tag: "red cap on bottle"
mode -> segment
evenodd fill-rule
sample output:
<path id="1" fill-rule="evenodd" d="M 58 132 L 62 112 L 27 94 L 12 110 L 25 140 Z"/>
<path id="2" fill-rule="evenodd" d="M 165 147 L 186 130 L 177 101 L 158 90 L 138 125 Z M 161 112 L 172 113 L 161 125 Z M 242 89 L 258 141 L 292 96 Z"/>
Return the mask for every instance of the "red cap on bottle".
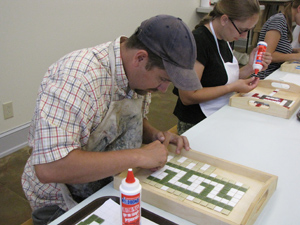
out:
<path id="1" fill-rule="evenodd" d="M 135 178 L 131 167 L 130 169 L 129 167 L 126 179 L 127 184 L 128 183 L 134 183 L 135 182 Z"/>
<path id="2" fill-rule="evenodd" d="M 257 75 L 259 71 L 259 69 L 255 69 L 255 75 Z"/>

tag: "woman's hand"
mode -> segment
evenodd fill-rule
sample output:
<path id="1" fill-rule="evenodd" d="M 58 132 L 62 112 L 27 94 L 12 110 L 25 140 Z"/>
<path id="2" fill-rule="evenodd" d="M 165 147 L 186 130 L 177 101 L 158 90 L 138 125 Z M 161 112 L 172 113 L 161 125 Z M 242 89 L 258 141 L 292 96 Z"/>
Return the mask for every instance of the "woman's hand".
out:
<path id="1" fill-rule="evenodd" d="M 262 62 L 263 66 L 262 71 L 266 70 L 272 61 L 272 56 L 270 52 L 264 52 L 262 55 Z"/>
<path id="2" fill-rule="evenodd" d="M 251 91 L 252 90 L 257 87 L 259 80 L 259 78 L 257 77 L 250 77 L 252 78 L 244 79 L 240 79 L 228 85 L 232 91 L 232 92 L 247 93 Z"/>
<path id="3" fill-rule="evenodd" d="M 263 52 L 262 55 L 262 64 L 263 66 L 262 71 L 266 70 L 272 61 L 272 54 L 269 52 Z M 253 49 L 249 57 L 249 60 L 248 65 L 252 67 L 253 69 L 253 64 L 255 60 L 255 56 L 256 52 L 258 49 L 258 47 L 257 47 Z M 254 69 L 253 72 L 251 73 L 254 73 Z"/>

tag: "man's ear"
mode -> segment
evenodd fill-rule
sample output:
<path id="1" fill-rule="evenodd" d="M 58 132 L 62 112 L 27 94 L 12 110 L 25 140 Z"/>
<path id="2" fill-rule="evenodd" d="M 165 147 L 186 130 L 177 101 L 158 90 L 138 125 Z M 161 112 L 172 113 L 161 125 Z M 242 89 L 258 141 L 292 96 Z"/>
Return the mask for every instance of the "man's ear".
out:
<path id="1" fill-rule="evenodd" d="M 134 58 L 134 62 L 136 66 L 139 66 L 140 64 L 144 64 L 146 63 L 148 58 L 148 54 L 147 51 L 143 50 L 138 50 L 135 55 Z"/>

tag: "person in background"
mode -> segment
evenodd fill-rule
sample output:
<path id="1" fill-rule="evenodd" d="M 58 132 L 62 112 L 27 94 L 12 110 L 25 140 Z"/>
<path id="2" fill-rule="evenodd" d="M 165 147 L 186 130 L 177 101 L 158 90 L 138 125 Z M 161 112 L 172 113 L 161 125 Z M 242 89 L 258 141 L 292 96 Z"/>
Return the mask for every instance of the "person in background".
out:
<path id="1" fill-rule="evenodd" d="M 237 40 L 241 38 L 246 38 L 248 31 L 254 28 L 259 18 L 260 7 L 257 0 L 220 0 L 215 5 L 212 11 L 205 17 L 200 22 L 193 31 L 197 47 L 197 59 L 195 65 L 195 69 L 203 88 L 195 91 L 188 91 L 176 88 L 173 89 L 173 93 L 178 96 L 178 99 L 173 113 L 178 119 L 177 129 L 179 134 L 181 134 L 210 115 L 218 110 L 229 102 L 229 99 L 233 92 L 248 92 L 255 88 L 258 84 L 259 79 L 253 77 L 249 78 L 250 75 L 254 73 L 253 64 L 256 48 L 251 52 L 248 64 L 241 68 L 233 54 L 229 43 Z M 263 69 L 266 69 L 271 60 L 270 52 L 263 55 Z"/>
<path id="2" fill-rule="evenodd" d="M 297 24 L 293 30 L 293 40 L 291 44 L 293 49 L 297 49 L 300 48 L 300 26 L 298 25 Z"/>
<path id="3" fill-rule="evenodd" d="M 300 25 L 300 0 L 294 0 L 285 7 L 283 13 L 278 13 L 272 16 L 266 21 L 261 30 L 259 37 L 259 41 L 265 41 L 268 45 L 266 50 L 272 54 L 272 62 L 269 66 L 267 70 L 258 73 L 258 75 L 262 80 L 271 74 L 271 73 L 280 68 L 281 64 L 286 61 L 293 61 L 300 60 L 300 54 L 299 49 L 293 49 L 291 43 L 293 39 L 292 30 L 292 25 L 294 21 L 298 25 Z"/>
<path id="4" fill-rule="evenodd" d="M 165 131 L 158 130 L 150 125 L 146 117 L 150 102 L 151 92 L 158 91 L 165 92 L 172 81 L 177 88 L 188 90 L 195 90 L 201 88 L 200 83 L 193 68 L 196 58 L 196 47 L 194 38 L 190 30 L 181 19 L 167 15 L 158 15 L 142 22 L 134 34 L 129 38 L 122 36 L 113 41 L 73 52 L 63 57 L 49 68 L 43 79 L 39 91 L 34 114 L 31 124 L 29 136 L 29 145 L 34 149 L 25 166 L 22 178 L 22 184 L 24 192 L 33 210 L 32 216 L 34 224 L 47 224 L 113 180 L 112 176 L 130 168 L 137 167 L 154 170 L 166 164 L 168 152 L 167 147 L 168 143 L 176 145 L 178 155 L 182 149 L 189 150 L 188 138 Z"/>

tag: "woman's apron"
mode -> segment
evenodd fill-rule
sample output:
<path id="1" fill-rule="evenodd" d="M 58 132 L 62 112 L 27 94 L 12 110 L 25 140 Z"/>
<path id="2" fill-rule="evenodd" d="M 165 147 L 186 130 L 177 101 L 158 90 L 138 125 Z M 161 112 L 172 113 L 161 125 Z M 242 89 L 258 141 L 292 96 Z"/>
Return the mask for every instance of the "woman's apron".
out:
<path id="1" fill-rule="evenodd" d="M 111 43 L 109 47 L 109 57 L 112 79 L 111 98 L 111 102 L 107 113 L 103 120 L 96 129 L 90 135 L 87 145 L 83 147 L 84 150 L 101 152 L 115 150 L 139 148 L 142 144 L 143 121 L 142 112 L 142 106 L 143 98 L 133 99 L 124 98 L 126 99 L 116 101 L 114 98 L 117 88 L 115 85 L 115 56 L 113 43 Z M 101 180 L 84 184 L 66 185 L 74 198 L 82 199 L 86 198 L 101 188 L 109 182 L 112 181 L 112 176 Z M 67 195 L 63 192 L 63 196 Z"/>
<path id="2" fill-rule="evenodd" d="M 222 57 L 219 46 L 217 38 L 211 22 L 210 23 L 210 27 L 215 40 L 217 46 L 218 52 L 225 68 L 228 78 L 227 84 L 233 83 L 235 81 L 239 79 L 239 65 L 237 59 L 233 56 L 233 62 L 227 62 L 225 63 Z M 233 93 L 229 93 L 215 99 L 201 103 L 199 104 L 202 110 L 206 117 L 210 116 L 212 114 L 221 108 L 229 102 L 229 99 Z M 231 48 L 228 42 L 227 43 L 233 55 Z"/>

